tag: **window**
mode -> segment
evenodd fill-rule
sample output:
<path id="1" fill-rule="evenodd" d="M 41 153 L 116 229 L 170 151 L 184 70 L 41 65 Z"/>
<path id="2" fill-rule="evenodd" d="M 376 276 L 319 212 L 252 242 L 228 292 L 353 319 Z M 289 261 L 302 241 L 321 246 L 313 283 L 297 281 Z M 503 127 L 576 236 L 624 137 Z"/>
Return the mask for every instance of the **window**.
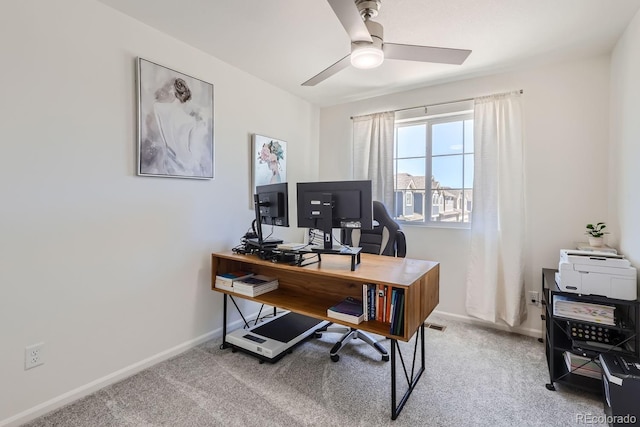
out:
<path id="1" fill-rule="evenodd" d="M 467 110 L 436 115 L 427 115 L 395 120 L 394 165 L 395 218 L 400 221 L 404 221 L 414 224 L 445 225 L 463 225 L 470 223 L 473 204 L 473 113 Z"/>

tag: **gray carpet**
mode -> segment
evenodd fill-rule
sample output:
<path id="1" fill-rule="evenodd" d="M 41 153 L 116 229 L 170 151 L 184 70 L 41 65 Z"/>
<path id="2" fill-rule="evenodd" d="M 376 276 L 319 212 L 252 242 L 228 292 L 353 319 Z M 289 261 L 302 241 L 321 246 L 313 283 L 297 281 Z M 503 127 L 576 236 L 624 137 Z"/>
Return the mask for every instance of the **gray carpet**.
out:
<path id="1" fill-rule="evenodd" d="M 382 362 L 374 350 L 360 341 L 353 341 L 343 351 L 338 363 L 331 362 L 328 353 L 338 334 L 326 334 L 321 338 L 308 341 L 275 364 L 259 364 L 256 359 L 242 353 L 219 349 L 220 340 L 211 341 L 29 423 L 30 427 L 61 426 L 364 426 L 557 426 L 580 425 L 578 414 L 603 415 L 601 397 L 557 386 L 557 392 L 548 391 L 545 387 L 548 377 L 543 344 L 532 338 L 431 316 L 429 321 L 446 326 L 445 332 L 425 329 L 427 369 L 397 420 L 390 420 L 390 363 Z M 405 358 L 413 352 L 413 342 L 400 344 Z M 407 385 L 404 380 L 399 386 L 403 392 Z M 389 340 L 382 342 L 389 348 Z"/>

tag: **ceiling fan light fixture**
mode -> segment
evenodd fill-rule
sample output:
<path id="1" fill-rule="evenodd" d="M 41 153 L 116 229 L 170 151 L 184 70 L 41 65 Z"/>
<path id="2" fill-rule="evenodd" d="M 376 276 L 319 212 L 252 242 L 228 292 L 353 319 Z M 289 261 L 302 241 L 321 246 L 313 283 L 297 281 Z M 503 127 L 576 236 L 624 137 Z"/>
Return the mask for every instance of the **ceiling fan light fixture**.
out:
<path id="1" fill-rule="evenodd" d="M 371 69 L 380 66 L 384 60 L 384 54 L 381 48 L 373 44 L 360 45 L 353 43 L 352 53 L 350 57 L 351 63 L 354 67 L 361 69 Z"/>

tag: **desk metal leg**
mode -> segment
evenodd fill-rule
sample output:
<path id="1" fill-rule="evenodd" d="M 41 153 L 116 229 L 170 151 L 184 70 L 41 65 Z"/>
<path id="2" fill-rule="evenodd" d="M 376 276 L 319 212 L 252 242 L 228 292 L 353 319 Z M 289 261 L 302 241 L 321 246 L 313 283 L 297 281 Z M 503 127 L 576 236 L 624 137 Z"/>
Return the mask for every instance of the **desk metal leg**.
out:
<path id="1" fill-rule="evenodd" d="M 226 342 L 227 320 L 227 300 L 228 296 L 225 292 L 225 294 L 223 294 L 223 319 L 222 340 L 222 344 L 220 345 L 220 349 L 223 349 L 228 348 L 228 343 Z"/>
<path id="2" fill-rule="evenodd" d="M 396 339 L 391 339 L 391 408 L 392 414 L 390 419 L 394 420 L 397 418 L 425 369 L 425 348 L 424 325 L 422 324 L 418 329 L 415 343 L 411 368 L 411 372 L 409 373 L 403 357 L 400 348 Z M 408 388 L 397 405 L 396 390 L 396 349 L 404 371 L 404 376 L 407 382 Z M 421 365 L 418 371 L 415 371 L 416 357 L 418 349 L 418 341 L 420 341 Z"/>
<path id="3" fill-rule="evenodd" d="M 236 308 L 242 319 L 245 325 L 245 327 L 249 327 L 249 324 L 245 318 L 242 312 L 239 308 L 233 297 L 225 293 L 223 295 L 223 330 L 222 332 L 223 336 L 223 340 L 221 346 L 220 344 L 220 349 L 224 349 L 230 347 L 226 340 L 227 322 L 228 302 L 228 298 L 230 298 Z"/>

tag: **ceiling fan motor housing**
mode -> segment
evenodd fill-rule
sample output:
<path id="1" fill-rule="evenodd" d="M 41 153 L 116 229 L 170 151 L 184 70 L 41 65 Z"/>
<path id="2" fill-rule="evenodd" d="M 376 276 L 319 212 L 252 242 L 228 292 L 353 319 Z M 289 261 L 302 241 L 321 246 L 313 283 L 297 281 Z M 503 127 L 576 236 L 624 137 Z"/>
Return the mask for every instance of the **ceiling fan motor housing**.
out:
<path id="1" fill-rule="evenodd" d="M 368 19 L 376 17 L 381 6 L 381 0 L 356 0 L 356 5 L 362 17 L 365 21 Z"/>
<path id="2" fill-rule="evenodd" d="M 383 40 L 383 29 L 382 25 L 376 22 L 368 20 L 364 21 L 371 36 L 372 42 L 362 41 L 354 41 L 351 45 L 351 64 L 357 68 L 365 69 L 374 68 L 382 64 L 384 58 L 384 54 L 382 50 Z"/>

